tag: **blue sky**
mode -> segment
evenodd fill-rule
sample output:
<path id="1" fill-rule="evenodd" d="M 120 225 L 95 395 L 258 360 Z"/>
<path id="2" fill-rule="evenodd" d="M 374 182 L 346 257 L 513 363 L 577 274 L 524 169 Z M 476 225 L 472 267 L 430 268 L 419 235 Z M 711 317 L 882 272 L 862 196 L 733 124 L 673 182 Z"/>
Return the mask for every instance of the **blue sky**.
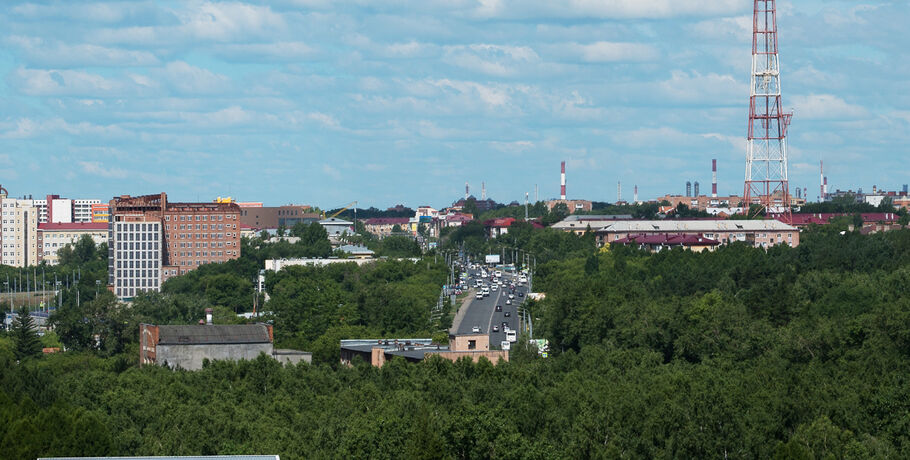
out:
<path id="1" fill-rule="evenodd" d="M 567 160 L 569 197 L 614 201 L 619 180 L 627 200 L 637 183 L 641 199 L 683 191 L 686 180 L 701 181 L 703 191 L 710 191 L 710 160 L 718 158 L 720 192 L 742 194 L 751 46 L 751 2 L 746 0 L 564 0 L 280 0 L 237 2 L 4 2 L 0 16 L 0 182 L 12 195 L 56 193 L 75 198 L 168 192 L 172 199 L 209 201 L 220 195 L 270 204 L 308 203 L 330 208 L 358 199 L 362 206 L 447 205 L 463 193 L 466 180 L 477 195 L 484 180 L 490 197 L 500 201 L 521 200 L 539 184 L 541 199 L 558 195 L 559 161 Z M 910 119 L 908 1 L 779 1 L 783 105 L 796 111 L 790 132 L 791 186 L 809 187 L 809 197 L 818 196 L 818 161 L 824 158 L 831 188 L 897 188 L 910 181 L 907 150 Z"/>

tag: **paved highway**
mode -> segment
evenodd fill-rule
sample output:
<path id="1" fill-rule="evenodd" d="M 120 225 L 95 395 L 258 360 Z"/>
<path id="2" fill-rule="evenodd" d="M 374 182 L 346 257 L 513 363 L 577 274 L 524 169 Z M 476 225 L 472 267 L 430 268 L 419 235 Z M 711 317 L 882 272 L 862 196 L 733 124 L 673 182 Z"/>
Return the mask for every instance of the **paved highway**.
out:
<path id="1" fill-rule="evenodd" d="M 517 306 L 527 298 L 527 286 L 517 286 L 517 278 L 513 279 L 510 275 L 504 273 L 501 279 L 504 284 L 496 291 L 490 291 L 490 295 L 481 300 L 473 299 L 466 312 L 457 332 L 459 334 L 470 334 L 475 326 L 480 328 L 482 332 L 490 334 L 490 346 L 500 346 L 502 341 L 506 340 L 506 336 L 502 328 L 502 323 L 506 321 L 511 329 L 518 329 L 518 323 Z M 516 283 L 515 298 L 512 305 L 505 304 L 509 293 L 508 284 Z M 471 270 L 468 285 L 473 287 L 475 277 L 479 277 L 481 272 Z M 497 305 L 503 306 L 501 312 L 494 311 Z M 499 332 L 493 332 L 493 325 L 498 326 Z M 490 285 L 489 276 L 485 282 Z M 525 296 L 519 296 L 520 291 Z M 509 317 L 504 316 L 508 313 Z"/>

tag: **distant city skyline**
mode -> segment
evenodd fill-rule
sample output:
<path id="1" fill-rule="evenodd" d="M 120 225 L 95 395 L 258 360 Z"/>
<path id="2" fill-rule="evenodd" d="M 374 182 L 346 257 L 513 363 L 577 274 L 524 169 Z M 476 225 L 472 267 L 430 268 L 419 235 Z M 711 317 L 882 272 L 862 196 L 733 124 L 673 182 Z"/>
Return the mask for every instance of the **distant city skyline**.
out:
<path id="1" fill-rule="evenodd" d="M 748 110 L 752 1 L 716 0 L 706 5 L 665 0 L 552 2 L 540 0 L 397 1 L 369 5 L 353 0 L 280 0 L 272 2 L 6 2 L 0 19 L 0 182 L 12 196 L 56 194 L 70 198 L 98 198 L 166 192 L 178 201 L 210 201 L 221 195 L 268 205 L 307 204 L 329 209 L 357 200 L 360 207 L 445 206 L 463 196 L 466 180 L 477 198 L 485 181 L 488 197 L 505 203 L 533 198 L 536 184 L 541 200 L 559 197 L 560 161 L 567 161 L 567 198 L 615 202 L 619 180 L 627 200 L 636 184 L 640 200 L 684 193 L 686 181 L 700 182 L 702 193 L 710 193 L 711 159 L 718 158 L 718 193 L 742 195 Z M 778 1 L 783 104 L 795 112 L 790 132 L 791 188 L 807 188 L 810 202 L 819 195 L 818 161 L 824 160 L 830 189 L 897 190 L 910 181 L 906 147 L 910 142 L 910 98 L 905 91 L 909 34 L 902 25 L 910 10 L 906 1 Z"/>

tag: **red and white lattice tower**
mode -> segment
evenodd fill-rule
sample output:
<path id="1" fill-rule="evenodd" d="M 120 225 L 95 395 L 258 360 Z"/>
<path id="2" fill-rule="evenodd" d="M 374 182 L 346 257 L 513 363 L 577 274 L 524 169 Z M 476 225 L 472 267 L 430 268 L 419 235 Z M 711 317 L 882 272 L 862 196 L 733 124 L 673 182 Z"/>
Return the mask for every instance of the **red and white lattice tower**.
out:
<path id="1" fill-rule="evenodd" d="M 752 65 L 750 111 L 748 133 L 748 146 L 744 190 L 744 205 L 747 209 L 752 204 L 759 204 L 766 213 L 780 214 L 789 222 L 791 218 L 791 209 L 788 179 L 788 161 L 787 130 L 793 113 L 784 113 L 782 109 L 777 25 L 775 0 L 754 0 Z"/>

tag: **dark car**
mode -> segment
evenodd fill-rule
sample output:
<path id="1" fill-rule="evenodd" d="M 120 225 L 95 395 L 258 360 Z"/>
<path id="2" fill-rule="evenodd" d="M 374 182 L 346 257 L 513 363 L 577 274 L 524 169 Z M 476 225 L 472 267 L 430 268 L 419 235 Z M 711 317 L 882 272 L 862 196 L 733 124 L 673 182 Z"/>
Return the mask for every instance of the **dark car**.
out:
<path id="1" fill-rule="evenodd" d="M 509 323 L 504 321 L 503 323 L 502 321 L 502 328 L 505 329 L 509 327 Z"/>
<path id="2" fill-rule="evenodd" d="M 524 297 L 524 293 L 520 291 L 519 290 L 518 296 L 520 297 Z"/>
<path id="3" fill-rule="evenodd" d="M 492 327 L 492 332 L 497 333 L 499 332 L 499 326 L 495 325 L 493 326 Z"/>
<path id="4" fill-rule="evenodd" d="M 508 311 L 507 310 L 504 314 L 504 317 L 510 317 L 511 315 L 512 314 Z"/>
<path id="5" fill-rule="evenodd" d="M 495 311 L 499 312 L 502 311 L 502 306 L 500 305 L 496 305 L 495 310 Z"/>

